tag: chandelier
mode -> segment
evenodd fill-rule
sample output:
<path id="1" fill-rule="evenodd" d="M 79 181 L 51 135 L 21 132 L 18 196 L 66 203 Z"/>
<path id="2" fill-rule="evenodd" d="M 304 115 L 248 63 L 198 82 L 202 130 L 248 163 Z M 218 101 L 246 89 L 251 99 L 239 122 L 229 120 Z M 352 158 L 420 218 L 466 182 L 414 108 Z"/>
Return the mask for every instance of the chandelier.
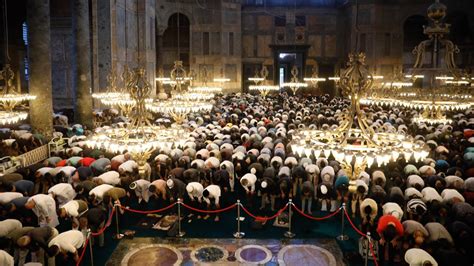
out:
<path id="1" fill-rule="evenodd" d="M 182 61 L 176 61 L 174 67 L 171 71 L 171 79 L 175 85 L 172 92 L 171 98 L 167 100 L 147 102 L 145 108 L 150 112 L 168 115 L 174 120 L 176 127 L 182 125 L 190 113 L 201 112 L 208 112 L 214 107 L 211 101 L 214 97 L 214 94 L 209 91 L 219 91 L 217 87 L 206 87 L 207 79 L 207 70 L 203 75 L 203 80 L 204 86 L 195 88 L 191 87 L 186 88 L 184 85 L 185 81 L 189 80 L 186 72 L 182 66 Z"/>
<path id="2" fill-rule="evenodd" d="M 424 34 L 428 36 L 428 39 L 421 42 L 412 50 L 415 57 L 415 63 L 411 70 L 404 76 L 406 80 L 400 80 L 394 83 L 400 86 L 393 90 L 386 90 L 382 91 L 378 94 L 369 95 L 360 102 L 367 104 L 373 104 L 383 106 L 400 106 L 420 110 L 419 114 L 412 119 L 416 123 L 439 124 L 447 124 L 453 121 L 446 117 L 445 111 L 462 110 L 470 108 L 474 102 L 472 98 L 471 78 L 455 65 L 455 54 L 459 53 L 459 48 L 451 41 L 446 38 L 450 31 L 450 25 L 443 22 L 447 9 L 445 5 L 436 0 L 428 9 L 427 14 L 430 20 L 430 24 L 424 28 Z M 412 88 L 413 82 L 418 79 L 424 79 L 430 89 Z M 432 64 L 425 66 L 425 56 L 430 56 Z"/>
<path id="3" fill-rule="evenodd" d="M 215 94 L 221 93 L 222 91 L 222 87 L 216 86 L 209 86 L 207 85 L 208 79 L 208 73 L 207 68 L 205 65 L 201 71 L 200 76 L 200 77 L 202 85 L 200 86 L 190 86 L 188 89 L 188 94 L 193 94 L 188 97 L 185 96 L 184 99 L 189 98 L 192 100 L 209 100 L 214 98 Z"/>
<path id="4" fill-rule="evenodd" d="M 320 78 L 318 75 L 318 73 L 317 66 L 313 66 L 312 71 L 312 75 L 309 77 L 305 77 L 303 80 L 306 82 L 311 84 L 313 88 L 318 88 L 318 82 L 322 82 L 326 81 L 326 78 Z"/>
<path id="5" fill-rule="evenodd" d="M 292 69 L 291 70 L 292 77 L 290 82 L 282 83 L 280 86 L 283 88 L 288 88 L 292 91 L 293 95 L 296 95 L 296 93 L 300 88 L 304 88 L 308 87 L 308 84 L 304 82 L 299 82 L 298 79 L 298 73 L 299 73 L 298 69 L 296 65 L 293 65 Z"/>
<path id="6" fill-rule="evenodd" d="M 138 163 L 140 176 L 144 176 L 145 172 L 145 165 L 154 150 L 166 147 L 169 148 L 182 146 L 187 135 L 187 131 L 180 127 L 173 127 L 168 128 L 152 125 L 149 119 L 151 115 L 147 112 L 146 103 L 152 88 L 145 78 L 145 70 L 141 68 L 137 68 L 131 75 L 127 84 L 127 89 L 131 98 L 134 102 L 130 116 L 130 122 L 122 126 L 116 125 L 113 127 L 104 127 L 96 129 L 95 133 L 85 142 L 87 146 L 94 149 L 102 149 L 112 153 L 118 153 L 129 152 L 134 160 Z"/>
<path id="7" fill-rule="evenodd" d="M 413 158 L 418 162 L 428 156 L 428 152 L 423 141 L 415 141 L 412 137 L 392 132 L 376 132 L 369 125 L 365 114 L 360 107 L 360 95 L 372 88 L 373 80 L 365 66 L 365 55 L 362 53 L 349 55 L 348 68 L 341 73 L 340 84 L 344 94 L 349 96 L 351 100 L 351 104 L 348 111 L 343 117 L 343 119 L 335 130 L 327 130 L 305 129 L 298 131 L 293 135 L 291 143 L 292 150 L 301 155 L 309 156 L 313 155 L 318 159 L 321 155 L 328 159 L 331 155 L 347 169 L 346 173 L 356 179 L 358 177 L 352 174 L 352 169 L 359 171 L 376 163 L 379 166 L 385 165 L 392 160 L 397 160 L 399 156 L 403 156 L 407 161 Z"/>
<path id="8" fill-rule="evenodd" d="M 14 110 L 22 107 L 28 101 L 36 99 L 36 96 L 31 95 L 27 94 L 22 94 L 13 87 L 14 73 L 10 65 L 8 31 L 8 22 L 6 10 L 7 4 L 4 0 L 4 6 L 5 12 L 3 12 L 4 39 L 5 57 L 5 64 L 3 68 L 0 72 L 0 79 L 3 80 L 4 85 L 2 91 L 0 95 L 0 125 L 10 125 L 18 123 L 20 121 L 24 120 L 28 117 L 28 113 L 24 111 L 18 110 Z"/>
<path id="9" fill-rule="evenodd" d="M 266 79 L 268 75 L 268 69 L 264 66 L 263 66 L 260 73 L 260 77 L 255 77 L 258 79 L 252 79 L 255 83 L 255 85 L 250 85 L 249 88 L 250 91 L 259 91 L 262 97 L 266 97 L 271 91 L 279 91 L 280 87 L 279 86 L 271 85 L 266 85 Z"/>
<path id="10" fill-rule="evenodd" d="M 115 99 L 125 97 L 129 97 L 128 93 L 118 91 L 117 86 L 117 77 L 116 72 L 114 68 L 112 68 L 107 76 L 107 87 L 105 92 L 101 92 L 93 93 L 92 96 L 95 99 L 97 99 L 104 103 L 103 100 L 106 101 L 111 99 Z"/>
<path id="11" fill-rule="evenodd" d="M 28 116 L 28 112 L 23 111 L 14 110 L 23 105 L 28 101 L 36 99 L 36 96 L 28 94 L 22 94 L 17 92 L 12 84 L 14 78 L 14 74 L 9 64 L 5 64 L 4 68 L 0 72 L 0 78 L 4 80 L 3 94 L 0 95 L 0 125 L 10 125 L 18 123 L 20 121 L 25 120 Z"/>

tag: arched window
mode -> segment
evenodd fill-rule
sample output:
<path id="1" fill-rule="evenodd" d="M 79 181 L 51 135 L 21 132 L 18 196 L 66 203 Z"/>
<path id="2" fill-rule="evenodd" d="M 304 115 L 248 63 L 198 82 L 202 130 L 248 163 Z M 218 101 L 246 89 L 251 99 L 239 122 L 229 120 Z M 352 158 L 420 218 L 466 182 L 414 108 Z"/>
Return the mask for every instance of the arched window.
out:
<path id="1" fill-rule="evenodd" d="M 184 49 L 189 48 L 190 30 L 190 26 L 189 19 L 184 15 L 180 13 L 175 13 L 170 17 L 168 21 L 168 25 L 167 29 L 163 32 L 163 47 L 171 48 L 178 47 L 178 38 L 179 40 L 179 44 L 180 48 Z M 179 37 L 178 35 L 179 32 Z"/>

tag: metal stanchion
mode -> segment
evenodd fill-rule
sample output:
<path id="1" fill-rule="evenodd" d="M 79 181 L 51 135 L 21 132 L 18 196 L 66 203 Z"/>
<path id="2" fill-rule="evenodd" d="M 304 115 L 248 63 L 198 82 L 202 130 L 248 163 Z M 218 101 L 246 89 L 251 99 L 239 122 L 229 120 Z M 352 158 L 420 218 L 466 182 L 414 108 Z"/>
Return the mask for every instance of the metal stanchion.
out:
<path id="1" fill-rule="evenodd" d="M 344 203 L 342 203 L 341 220 L 341 234 L 335 238 L 338 240 L 343 241 L 345 241 L 349 239 L 350 238 L 346 235 L 344 235 L 344 231 L 345 215 L 345 208 L 346 204 Z"/>
<path id="2" fill-rule="evenodd" d="M 115 238 L 116 239 L 118 240 L 123 238 L 123 236 L 120 232 L 119 225 L 119 211 L 120 207 L 119 204 L 115 203 L 114 205 L 115 211 L 116 229 L 116 233 Z"/>
<path id="3" fill-rule="evenodd" d="M 288 238 L 292 238 L 296 235 L 295 234 L 291 232 L 292 228 L 292 199 L 289 199 L 289 202 L 286 204 L 290 205 L 288 206 L 289 210 L 289 229 L 288 231 L 284 233 L 284 236 Z"/>
<path id="4" fill-rule="evenodd" d="M 244 237 L 245 235 L 245 233 L 243 232 L 241 232 L 240 226 L 241 216 L 240 211 L 241 205 L 240 200 L 237 200 L 237 232 L 236 232 L 232 235 L 236 238 L 240 238 L 239 239 Z"/>
<path id="5" fill-rule="evenodd" d="M 181 209 L 182 199 L 178 198 L 177 202 L 178 208 L 178 232 L 177 237 L 183 237 L 185 234 L 186 233 L 181 230 Z"/>
<path id="6" fill-rule="evenodd" d="M 365 255 L 365 266 L 369 265 L 368 264 L 368 260 L 370 249 L 370 245 L 371 241 L 370 232 L 367 232 L 367 243 Z"/>
<path id="7" fill-rule="evenodd" d="M 92 246 L 91 229 L 88 229 L 87 234 L 87 239 L 89 239 L 89 243 L 90 255 L 91 259 L 90 260 L 91 266 L 94 266 L 93 251 Z"/>

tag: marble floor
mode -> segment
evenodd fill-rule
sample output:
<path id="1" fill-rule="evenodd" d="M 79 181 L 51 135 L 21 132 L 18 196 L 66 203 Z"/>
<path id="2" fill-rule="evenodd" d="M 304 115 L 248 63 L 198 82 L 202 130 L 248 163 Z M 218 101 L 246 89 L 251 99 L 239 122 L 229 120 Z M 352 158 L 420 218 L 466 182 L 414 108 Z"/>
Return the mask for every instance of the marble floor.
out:
<path id="1" fill-rule="evenodd" d="M 330 266 L 343 265 L 342 258 L 342 253 L 334 239 L 234 239 L 212 239 L 192 238 L 188 239 L 168 238 L 136 238 L 132 239 L 122 239 L 106 265 L 110 266 L 115 265 L 128 266 L 163 265 L 310 265 L 321 266 L 326 265 Z"/>

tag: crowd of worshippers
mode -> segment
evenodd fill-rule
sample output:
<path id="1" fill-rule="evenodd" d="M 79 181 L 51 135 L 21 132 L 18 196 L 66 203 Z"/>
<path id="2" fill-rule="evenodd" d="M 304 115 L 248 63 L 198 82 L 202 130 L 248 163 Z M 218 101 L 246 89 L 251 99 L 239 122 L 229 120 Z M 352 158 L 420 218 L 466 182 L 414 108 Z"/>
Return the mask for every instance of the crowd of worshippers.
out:
<path id="1" fill-rule="evenodd" d="M 355 192 L 348 191 L 349 179 L 339 163 L 333 159 L 299 156 L 292 152 L 290 143 L 292 132 L 307 127 L 325 130 L 336 128 L 350 104 L 347 100 L 325 96 L 299 98 L 282 95 L 266 98 L 249 95 L 217 96 L 213 111 L 208 114 L 190 115 L 185 125 L 190 133 L 183 147 L 164 148 L 155 152 L 145 166 L 145 175 L 138 175 L 138 165 L 128 153 L 117 155 L 87 148 L 80 129 L 77 135 L 70 138 L 68 147 L 64 152 L 37 164 L 0 177 L 1 244 L 0 265 L 22 265 L 28 260 L 54 265 L 55 259 L 77 260 L 79 252 L 84 245 L 87 228 L 96 233 L 103 227 L 114 204 L 122 204 L 137 200 L 139 207 L 145 209 L 154 200 L 166 206 L 181 199 L 188 205 L 201 209 L 213 210 L 228 206 L 238 199 L 257 216 L 271 215 L 283 207 L 291 199 L 307 214 L 315 216 L 337 211 L 344 202 L 352 218 L 363 232 L 371 232 L 374 239 L 378 241 L 380 261 L 387 264 L 412 265 L 473 265 L 474 259 L 474 110 L 450 113 L 454 118 L 454 124 L 434 126 L 413 124 L 410 119 L 418 112 L 400 108 L 384 109 L 368 106 L 362 107 L 369 123 L 376 132 L 396 132 L 413 135 L 416 140 L 424 140 L 430 148 L 429 159 L 417 162 L 413 160 L 406 162 L 403 157 L 380 168 L 376 163 L 357 176 Z M 65 219 L 71 222 L 71 230 L 60 232 L 55 228 Z M 215 214 L 197 218 L 219 221 L 219 216 Z M 156 121 L 163 124 L 172 123 L 169 118 L 163 117 Z M 97 240 L 99 246 L 105 245 L 102 234 Z"/>

